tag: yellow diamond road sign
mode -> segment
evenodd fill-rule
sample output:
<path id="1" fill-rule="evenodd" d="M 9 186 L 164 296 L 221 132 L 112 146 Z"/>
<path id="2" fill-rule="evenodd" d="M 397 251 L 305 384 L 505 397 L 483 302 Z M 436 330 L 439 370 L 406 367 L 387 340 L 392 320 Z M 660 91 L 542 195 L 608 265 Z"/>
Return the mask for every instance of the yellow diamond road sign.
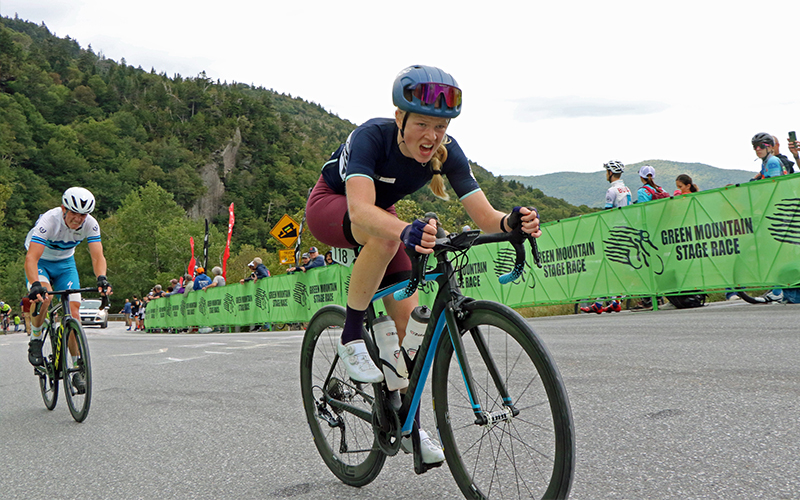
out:
<path id="1" fill-rule="evenodd" d="M 269 233 L 281 243 L 288 248 L 292 247 L 295 243 L 298 237 L 299 228 L 299 224 L 286 214 L 284 214 L 280 220 Z"/>

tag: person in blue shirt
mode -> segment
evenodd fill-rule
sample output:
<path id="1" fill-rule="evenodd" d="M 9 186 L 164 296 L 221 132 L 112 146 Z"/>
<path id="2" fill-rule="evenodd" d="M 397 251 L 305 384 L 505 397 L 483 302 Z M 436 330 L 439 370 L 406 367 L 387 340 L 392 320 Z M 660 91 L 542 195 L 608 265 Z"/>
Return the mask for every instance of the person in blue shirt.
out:
<path id="1" fill-rule="evenodd" d="M 299 270 L 305 272 L 311 269 L 319 267 L 323 267 L 326 265 L 323 257 L 319 253 L 317 248 L 312 246 L 309 250 L 308 254 L 303 254 L 303 258 L 304 257 L 308 256 L 308 262 L 303 264 L 300 266 L 291 268 L 286 271 L 288 272 L 294 272 Z"/>
<path id="2" fill-rule="evenodd" d="M 196 270 L 196 276 L 194 280 L 193 287 L 194 292 L 195 291 L 201 290 L 206 286 L 212 283 L 212 279 L 205 274 L 205 269 L 202 267 L 198 267 Z"/>
<path id="3" fill-rule="evenodd" d="M 656 184 L 654 180 L 655 176 L 655 169 L 649 165 L 645 165 L 639 169 L 639 175 L 643 185 L 637 190 L 637 203 L 642 203 L 653 200 L 654 198 L 667 197 L 669 196 L 660 186 Z"/>
<path id="4" fill-rule="evenodd" d="M 779 159 L 774 156 L 774 147 L 775 143 L 772 135 L 763 132 L 755 134 L 751 140 L 751 142 L 754 150 L 758 158 L 762 159 L 762 164 L 760 172 L 751 180 L 758 180 L 783 175 L 784 171 L 783 165 Z"/>

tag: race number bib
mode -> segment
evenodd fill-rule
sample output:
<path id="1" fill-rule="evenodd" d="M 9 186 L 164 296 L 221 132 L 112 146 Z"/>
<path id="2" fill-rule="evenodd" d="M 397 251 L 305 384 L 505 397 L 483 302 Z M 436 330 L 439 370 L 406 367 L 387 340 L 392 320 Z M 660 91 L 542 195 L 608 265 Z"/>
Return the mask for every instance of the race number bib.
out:
<path id="1" fill-rule="evenodd" d="M 332 256 L 333 261 L 345 266 L 348 267 L 352 266 L 356 256 L 354 249 L 350 248 L 331 248 Z"/>

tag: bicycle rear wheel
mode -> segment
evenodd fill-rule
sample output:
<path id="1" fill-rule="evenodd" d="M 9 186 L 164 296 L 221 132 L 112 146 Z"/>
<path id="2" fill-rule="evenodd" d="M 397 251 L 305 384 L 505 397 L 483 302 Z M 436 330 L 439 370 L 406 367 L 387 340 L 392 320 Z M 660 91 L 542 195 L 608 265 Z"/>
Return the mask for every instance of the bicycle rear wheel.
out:
<path id="1" fill-rule="evenodd" d="M 373 430 L 371 420 L 374 397 L 373 385 L 355 382 L 349 379 L 337 352 L 345 317 L 345 309 L 339 306 L 326 306 L 318 311 L 311 320 L 305 334 L 301 350 L 301 390 L 307 420 L 312 432 L 317 449 L 329 469 L 343 482 L 352 486 L 364 486 L 376 478 L 384 465 L 386 456 L 379 448 Z M 341 408 L 342 404 L 349 405 L 349 409 Z"/>
<path id="2" fill-rule="evenodd" d="M 432 392 L 437 424 L 448 465 L 463 494 L 468 498 L 566 498 L 570 490 L 574 467 L 574 429 L 567 393 L 555 364 L 545 346 L 520 315 L 508 307 L 492 302 L 477 301 L 464 305 L 468 315 L 460 321 L 461 337 L 476 393 L 469 395 L 449 335 L 443 335 L 434 364 Z M 489 423 L 479 424 L 473 411 L 473 404 L 480 404 Z M 510 397 L 514 411 L 503 404 L 503 393 Z"/>
<path id="3" fill-rule="evenodd" d="M 84 421 L 87 417 L 91 402 L 92 388 L 91 364 L 87 341 L 83 330 L 79 322 L 72 318 L 67 318 L 63 334 L 64 344 L 63 367 L 62 374 L 66 399 L 72 417 L 78 422 Z M 75 353 L 71 353 L 70 345 L 76 349 Z"/>
<path id="4" fill-rule="evenodd" d="M 36 372 L 39 378 L 40 389 L 45 406 L 49 410 L 53 410 L 56 406 L 58 398 L 59 387 L 58 382 L 58 375 L 59 367 L 55 365 L 55 353 L 57 349 L 54 338 L 53 332 L 48 332 L 44 335 L 49 338 L 43 339 L 42 355 L 44 362 L 44 366 L 40 367 L 36 367 Z"/>

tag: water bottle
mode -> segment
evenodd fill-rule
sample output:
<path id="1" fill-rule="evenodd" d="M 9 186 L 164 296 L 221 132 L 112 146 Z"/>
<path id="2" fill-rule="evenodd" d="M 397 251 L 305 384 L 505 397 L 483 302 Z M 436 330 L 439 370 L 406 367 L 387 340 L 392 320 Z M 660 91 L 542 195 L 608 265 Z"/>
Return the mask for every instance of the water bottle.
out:
<path id="1" fill-rule="evenodd" d="M 406 335 L 403 341 L 403 347 L 409 359 L 413 361 L 420 345 L 423 339 L 430 319 L 431 311 L 427 306 L 417 306 L 412 312 L 409 319 L 406 330 Z"/>
<path id="2" fill-rule="evenodd" d="M 379 350 L 381 359 L 381 368 L 383 372 L 387 387 L 391 391 L 402 389 L 408 386 L 407 373 L 404 360 L 400 352 L 399 339 L 396 326 L 393 320 L 388 316 L 381 316 L 373 322 L 373 327 L 375 342 Z"/>

